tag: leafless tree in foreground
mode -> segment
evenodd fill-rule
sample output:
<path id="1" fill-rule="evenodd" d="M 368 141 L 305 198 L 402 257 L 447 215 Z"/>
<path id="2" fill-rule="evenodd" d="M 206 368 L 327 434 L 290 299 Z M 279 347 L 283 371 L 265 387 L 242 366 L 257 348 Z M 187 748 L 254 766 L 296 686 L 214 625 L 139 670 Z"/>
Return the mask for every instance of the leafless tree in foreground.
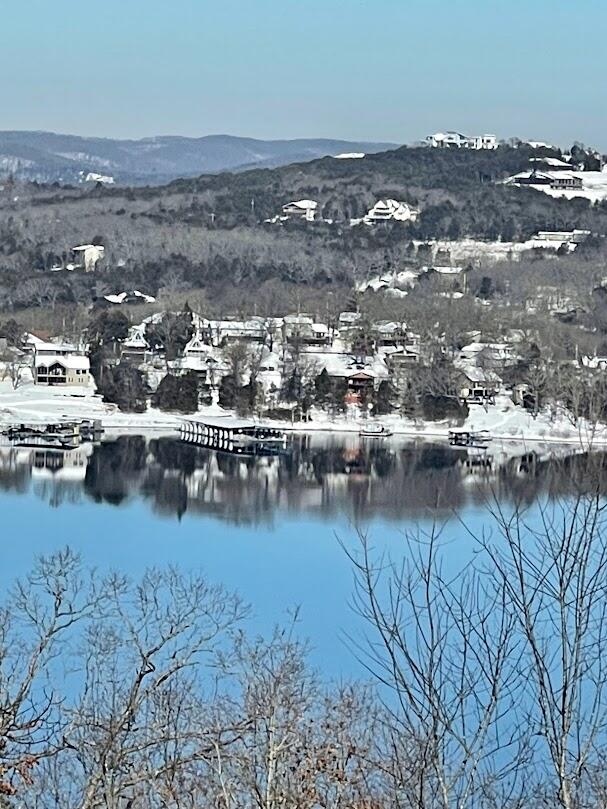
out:
<path id="1" fill-rule="evenodd" d="M 77 557 L 67 549 L 48 558 L 42 557 L 29 576 L 15 584 L 0 612 L 0 795 L 14 795 L 31 782 L 34 770 L 46 758 L 56 755 L 63 745 L 61 732 L 66 721 L 60 712 L 62 695 L 54 685 L 69 641 L 77 626 L 87 620 L 103 603 L 103 594 L 97 587 L 94 577 L 84 575 Z"/>
<path id="2" fill-rule="evenodd" d="M 221 706 L 223 716 L 218 727 L 240 727 L 237 743 L 226 747 L 217 743 L 210 780 L 216 785 L 217 806 L 227 809 L 254 807 L 258 809 L 283 809 L 290 806 L 299 809 L 349 809 L 354 806 L 364 807 L 363 801 L 373 795 L 373 789 L 368 774 L 376 709 L 370 694 L 364 689 L 349 684 L 327 690 L 308 666 L 306 644 L 296 640 L 292 626 L 285 630 L 277 629 L 270 640 L 238 638 L 225 670 L 232 681 L 231 697 L 224 700 Z"/>
<path id="3" fill-rule="evenodd" d="M 464 567 L 452 575 L 446 573 L 439 529 L 435 525 L 428 531 L 406 536 L 404 561 L 374 560 L 368 537 L 360 532 L 360 552 L 349 552 L 355 568 L 355 609 L 371 629 L 363 644 L 357 644 L 360 657 L 387 692 L 384 703 L 387 719 L 385 734 L 387 749 L 385 759 L 390 775 L 393 806 L 449 809 L 478 805 L 483 795 L 498 794 L 504 806 L 515 798 L 520 787 L 518 776 L 527 741 L 525 730 L 507 722 L 519 692 L 521 647 L 516 635 L 516 620 L 507 608 L 507 590 L 493 579 L 484 579 L 473 567 Z"/>
<path id="4" fill-rule="evenodd" d="M 459 565 L 440 542 L 437 529 L 406 538 L 403 563 L 374 558 L 367 536 L 360 535 L 360 552 L 349 552 L 356 571 L 355 607 L 373 631 L 357 649 L 384 690 L 387 716 L 385 761 L 391 770 L 394 806 L 451 808 L 455 807 L 543 805 L 565 809 L 596 809 L 605 805 L 607 783 L 604 774 L 607 763 L 607 543 L 606 506 L 603 497 L 574 494 L 566 500 L 545 502 L 527 511 L 490 506 L 481 535 L 473 535 L 477 551 L 463 554 L 471 562 Z"/>
<path id="5" fill-rule="evenodd" d="M 70 722 L 64 733 L 74 779 L 81 785 L 76 809 L 119 809 L 126 801 L 146 798 L 142 806 L 163 805 L 158 792 L 165 790 L 169 772 L 176 778 L 187 765 L 203 756 L 206 744 L 204 727 L 198 724 L 198 704 L 210 683 L 202 677 L 203 667 L 213 662 L 212 655 L 226 635 L 246 613 L 240 600 L 198 576 L 185 576 L 170 568 L 166 571 L 149 571 L 136 586 L 119 576 L 112 576 L 106 583 L 107 601 L 105 611 L 89 624 L 84 640 L 82 686 L 80 697 L 68 713 Z"/>
<path id="6" fill-rule="evenodd" d="M 499 531 L 497 538 L 481 537 L 481 544 L 489 562 L 487 573 L 504 588 L 509 612 L 517 622 L 516 634 L 523 646 L 522 664 L 526 679 L 523 703 L 529 707 L 528 724 L 536 734 L 554 774 L 557 794 L 553 798 L 565 809 L 604 805 L 605 789 L 602 777 L 597 777 L 606 764 L 607 720 L 607 529 L 604 499 L 597 495 L 577 495 L 568 501 L 541 505 L 534 518 L 515 508 L 511 513 L 496 507 L 493 514 Z"/>

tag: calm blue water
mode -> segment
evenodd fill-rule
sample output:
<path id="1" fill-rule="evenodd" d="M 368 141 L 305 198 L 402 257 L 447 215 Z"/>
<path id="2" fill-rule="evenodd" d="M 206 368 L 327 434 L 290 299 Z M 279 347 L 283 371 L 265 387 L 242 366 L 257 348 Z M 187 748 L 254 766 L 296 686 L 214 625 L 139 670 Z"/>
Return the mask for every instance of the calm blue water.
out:
<path id="1" fill-rule="evenodd" d="M 480 503 L 497 479 L 478 481 L 453 465 L 451 456 L 433 456 L 432 464 L 420 448 L 395 447 L 380 456 L 356 454 L 356 446 L 333 439 L 329 463 L 325 446 L 306 448 L 294 468 L 292 460 L 263 459 L 230 464 L 219 474 L 213 452 L 187 458 L 187 473 L 173 467 L 185 459 L 157 462 L 171 447 L 165 446 L 162 452 L 144 445 L 144 461 L 133 462 L 132 447 L 115 459 L 109 447 L 87 459 L 84 480 L 67 479 L 46 469 L 42 478 L 31 472 L 28 459 L 5 464 L 0 494 L 3 544 L 0 585 L 7 587 L 12 579 L 27 572 L 35 557 L 68 545 L 80 552 L 86 563 L 104 569 L 111 567 L 136 576 L 149 566 L 177 565 L 183 568 L 202 570 L 210 579 L 238 592 L 253 608 L 248 629 L 264 633 L 288 619 L 289 610 L 300 607 L 300 633 L 312 641 L 312 661 L 330 677 L 357 675 L 364 672 L 346 643 L 345 634 L 359 635 L 362 627 L 350 607 L 353 579 L 352 568 L 337 537 L 353 548 L 357 525 L 367 529 L 378 551 L 386 550 L 397 557 L 404 552 L 403 531 L 428 522 L 435 513 L 446 525 L 447 557 L 455 561 L 469 556 L 473 543 L 459 519 L 478 532 L 488 521 Z M 430 508 L 440 490 L 442 507 L 438 513 Z M 537 472 L 533 479 L 533 494 L 539 489 Z M 117 498 L 115 488 L 125 495 Z"/>

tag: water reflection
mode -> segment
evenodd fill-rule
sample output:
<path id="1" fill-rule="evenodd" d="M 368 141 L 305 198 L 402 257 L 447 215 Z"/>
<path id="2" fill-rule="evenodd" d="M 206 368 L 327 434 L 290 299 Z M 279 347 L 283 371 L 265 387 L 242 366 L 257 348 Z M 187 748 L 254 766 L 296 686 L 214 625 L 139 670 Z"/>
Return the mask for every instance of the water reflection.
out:
<path id="1" fill-rule="evenodd" d="M 571 449 L 537 444 L 531 449 L 515 444 L 492 444 L 487 451 L 454 449 L 445 444 L 397 440 L 376 442 L 343 435 L 293 437 L 289 453 L 271 457 L 245 457 L 220 453 L 170 438 L 148 439 L 141 436 L 126 436 L 94 446 L 88 445 L 64 452 L 7 447 L 0 448 L 0 489 L 24 493 L 31 489 L 51 505 L 84 500 L 117 505 L 134 498 L 145 499 L 158 514 L 180 517 L 185 514 L 201 514 L 236 523 L 270 524 L 279 513 L 328 517 L 341 514 L 354 521 L 376 517 L 394 521 L 424 516 L 430 508 L 442 513 L 485 502 L 488 497 L 531 504 L 541 493 L 552 496 L 567 492 L 573 479 L 595 487 L 605 468 L 605 453 L 589 455 Z"/>

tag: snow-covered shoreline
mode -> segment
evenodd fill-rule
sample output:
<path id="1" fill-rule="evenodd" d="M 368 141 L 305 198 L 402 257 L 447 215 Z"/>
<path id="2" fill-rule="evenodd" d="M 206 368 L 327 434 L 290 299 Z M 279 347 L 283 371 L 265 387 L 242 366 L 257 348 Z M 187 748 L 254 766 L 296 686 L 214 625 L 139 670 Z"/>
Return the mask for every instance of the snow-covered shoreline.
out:
<path id="1" fill-rule="evenodd" d="M 177 435 L 181 423 L 185 418 L 224 417 L 228 419 L 234 415 L 217 406 L 203 407 L 196 414 L 189 416 L 150 409 L 143 413 L 124 413 L 87 389 L 69 389 L 49 388 L 26 384 L 16 390 L 5 380 L 0 385 L 0 425 L 5 426 L 17 423 L 88 419 L 99 420 L 108 435 L 139 432 L 167 435 Z M 607 425 L 589 425 L 580 420 L 576 423 L 566 411 L 555 414 L 542 411 L 536 417 L 511 401 L 508 396 L 502 395 L 491 405 L 469 405 L 469 415 L 461 428 L 473 431 L 487 430 L 495 441 L 537 442 L 574 445 L 586 449 L 592 447 L 607 446 Z M 356 411 L 331 418 L 328 414 L 313 409 L 311 420 L 303 422 L 273 421 L 271 425 L 290 433 L 358 433 L 365 419 Z M 398 415 L 389 415 L 377 420 L 388 426 L 396 437 L 446 440 L 453 425 L 447 421 L 433 422 L 408 419 Z"/>

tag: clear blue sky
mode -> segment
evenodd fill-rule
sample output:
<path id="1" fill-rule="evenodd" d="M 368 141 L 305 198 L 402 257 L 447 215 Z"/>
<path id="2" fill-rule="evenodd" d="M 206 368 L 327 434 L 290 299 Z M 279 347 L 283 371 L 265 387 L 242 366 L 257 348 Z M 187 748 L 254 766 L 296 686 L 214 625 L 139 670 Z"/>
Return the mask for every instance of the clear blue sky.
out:
<path id="1" fill-rule="evenodd" d="M 568 143 L 575 138 L 607 149 L 607 0 L 325 0 L 1 0 L 0 61 L 2 92 L 1 129 L 43 129 L 81 134 L 134 137 L 165 133 L 191 135 L 226 133 L 266 137 L 320 136 L 407 142 L 437 129 L 453 128 L 466 132 L 492 131 L 503 137 L 517 135 Z"/>

